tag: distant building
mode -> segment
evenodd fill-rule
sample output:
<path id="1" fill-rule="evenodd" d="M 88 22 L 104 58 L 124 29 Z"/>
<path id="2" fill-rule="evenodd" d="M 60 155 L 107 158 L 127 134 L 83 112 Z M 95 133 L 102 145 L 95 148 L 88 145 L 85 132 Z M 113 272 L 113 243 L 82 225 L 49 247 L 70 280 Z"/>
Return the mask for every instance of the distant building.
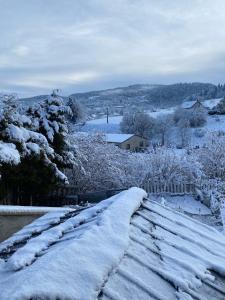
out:
<path id="1" fill-rule="evenodd" d="M 193 102 L 194 101 L 190 101 L 190 103 L 188 106 L 188 102 L 183 103 L 182 107 L 185 109 L 187 109 L 193 112 L 203 112 L 207 113 L 209 109 L 207 106 L 205 106 L 203 102 L 201 102 L 198 98 L 197 100 Z"/>
<path id="2" fill-rule="evenodd" d="M 217 98 L 219 99 L 211 99 L 203 101 L 202 101 L 199 99 L 198 99 L 195 101 L 187 101 L 183 102 L 182 106 L 180 106 L 184 109 L 187 109 L 192 111 L 195 112 L 207 112 L 211 111 L 219 102 L 220 104 L 221 98 Z"/>
<path id="3" fill-rule="evenodd" d="M 137 135 L 133 134 L 105 134 L 107 143 L 111 143 L 114 144 L 120 148 L 126 150 L 139 152 L 144 150 L 148 147 L 149 143 L 150 142 L 146 139 Z"/>

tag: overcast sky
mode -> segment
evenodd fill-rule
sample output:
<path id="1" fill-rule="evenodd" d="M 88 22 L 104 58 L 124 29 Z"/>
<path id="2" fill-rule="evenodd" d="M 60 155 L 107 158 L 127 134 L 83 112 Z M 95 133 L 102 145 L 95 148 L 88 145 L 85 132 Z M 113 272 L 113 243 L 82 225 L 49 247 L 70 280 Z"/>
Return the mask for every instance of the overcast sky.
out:
<path id="1" fill-rule="evenodd" d="M 60 88 L 65 96 L 70 93 L 121 86 L 137 83 L 164 83 L 200 81 L 217 83 L 225 81 L 225 0 L 0 0 L 0 91 L 7 91 L 16 92 L 21 96 L 49 93 L 53 88 Z"/>

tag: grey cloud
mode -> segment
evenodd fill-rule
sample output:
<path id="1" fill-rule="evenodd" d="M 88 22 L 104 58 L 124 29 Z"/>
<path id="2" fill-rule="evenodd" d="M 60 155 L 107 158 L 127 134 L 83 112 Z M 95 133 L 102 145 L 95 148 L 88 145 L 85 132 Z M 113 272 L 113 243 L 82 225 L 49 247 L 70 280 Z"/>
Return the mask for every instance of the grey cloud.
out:
<path id="1" fill-rule="evenodd" d="M 61 88 L 66 94 L 78 91 L 111 87 L 120 85 L 136 83 L 166 83 L 186 81 L 200 81 L 223 82 L 225 67 L 223 61 L 225 53 L 225 20 L 224 16 L 225 6 L 224 0 L 176 0 L 172 1 L 164 0 L 75 0 L 56 1 L 52 0 L 0 0 L 0 34 L 1 38 L 0 49 L 0 90 L 11 90 L 25 95 L 45 93 L 56 87 Z"/>

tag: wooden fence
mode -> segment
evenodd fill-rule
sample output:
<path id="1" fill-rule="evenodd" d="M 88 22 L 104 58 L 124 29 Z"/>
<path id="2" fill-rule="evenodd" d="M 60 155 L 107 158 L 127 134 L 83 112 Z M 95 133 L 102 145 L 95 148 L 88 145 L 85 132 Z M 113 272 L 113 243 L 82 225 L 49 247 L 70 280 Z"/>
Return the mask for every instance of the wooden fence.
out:
<path id="1" fill-rule="evenodd" d="M 56 206 L 60 206 L 74 204 L 79 204 L 89 202 L 98 202 L 111 196 L 121 191 L 120 189 L 116 190 L 108 190 L 96 191 L 85 193 L 80 192 L 77 186 L 73 185 L 66 185 L 64 186 L 60 186 L 50 193 L 44 197 L 39 197 L 34 198 L 28 195 L 24 195 L 20 193 L 8 193 L 7 196 L 3 197 L 0 194 L 0 204 L 23 205 Z M 215 189 L 215 184 L 204 182 L 198 185 L 191 183 L 171 183 L 167 184 L 158 182 L 147 181 L 140 186 L 149 194 L 189 194 L 196 195 L 198 190 L 203 191 L 207 191 Z M 124 187 L 125 189 L 129 187 Z"/>
<path id="2" fill-rule="evenodd" d="M 163 193 L 178 194 L 194 194 L 195 192 L 196 187 L 195 184 L 185 183 L 172 183 L 168 184 L 158 183 L 145 182 L 142 187 L 148 194 L 159 194 Z"/>
<path id="3" fill-rule="evenodd" d="M 156 183 L 148 181 L 142 185 L 142 188 L 149 194 L 161 194 L 165 193 L 174 194 L 196 194 L 197 190 L 206 191 L 207 191 L 211 190 L 215 188 L 215 185 L 207 182 L 202 182 L 201 184 L 197 185 L 193 183 L 171 183 L 167 184 L 163 183 Z"/>

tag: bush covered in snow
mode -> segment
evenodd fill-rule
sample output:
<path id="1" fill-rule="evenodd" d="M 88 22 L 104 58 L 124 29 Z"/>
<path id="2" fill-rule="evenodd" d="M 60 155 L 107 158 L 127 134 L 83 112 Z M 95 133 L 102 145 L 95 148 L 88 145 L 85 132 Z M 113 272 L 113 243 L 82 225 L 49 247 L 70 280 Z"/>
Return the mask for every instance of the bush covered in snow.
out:
<path id="1" fill-rule="evenodd" d="M 224 152 L 225 146 L 225 137 L 223 136 L 218 135 L 214 133 L 214 134 L 209 135 L 207 138 L 207 143 L 203 146 L 205 147 L 200 148 L 197 154 L 198 154 L 198 159 L 202 166 L 205 176 L 210 179 L 219 178 L 217 179 L 225 180 L 225 150 Z"/>
<path id="2" fill-rule="evenodd" d="M 81 192 L 123 188 L 134 186 L 141 186 L 146 180 L 152 182 L 167 184 L 173 182 L 189 182 L 191 183 L 198 182 L 202 174 L 200 165 L 192 155 L 177 155 L 173 150 L 165 148 L 157 148 L 146 153 L 131 153 L 121 149 L 111 144 L 107 144 L 103 136 L 90 134 L 77 134 L 71 138 L 71 143 L 75 145 L 75 152 L 78 157 L 79 162 L 74 168 L 74 170 L 69 172 L 69 176 L 70 182 L 77 185 Z"/>
<path id="3" fill-rule="evenodd" d="M 73 123 L 77 123 L 83 120 L 85 116 L 85 114 L 83 106 L 77 101 L 73 98 L 69 98 L 68 103 L 67 101 L 67 106 L 69 106 L 71 111 L 71 114 L 69 116 L 69 120 Z"/>
<path id="4" fill-rule="evenodd" d="M 200 165 L 194 157 L 190 155 L 178 155 L 170 149 L 164 148 L 159 148 L 151 151 L 148 155 L 147 166 L 148 164 L 148 173 L 145 179 L 151 182 L 162 183 L 164 184 L 185 182 L 194 183 L 198 182 L 202 175 Z"/>
<path id="5" fill-rule="evenodd" d="M 121 149 L 114 145 L 106 143 L 104 136 L 99 134 L 84 134 L 80 133 L 72 136 L 70 142 L 74 147 L 74 153 L 77 155 L 77 159 L 79 163 L 75 164 L 73 170 L 68 172 L 70 183 L 77 185 L 80 191 L 81 192 L 123 188 L 131 186 L 139 186 L 148 171 L 148 166 L 146 165 L 145 154 L 131 153 Z"/>

